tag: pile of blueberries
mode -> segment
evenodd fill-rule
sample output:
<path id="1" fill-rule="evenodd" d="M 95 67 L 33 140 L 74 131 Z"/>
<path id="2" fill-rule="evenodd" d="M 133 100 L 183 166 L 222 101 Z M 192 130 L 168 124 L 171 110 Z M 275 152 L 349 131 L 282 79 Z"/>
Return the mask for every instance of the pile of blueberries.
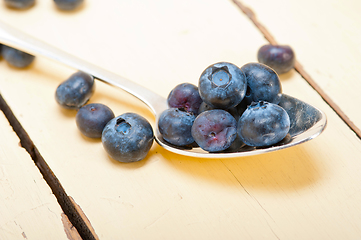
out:
<path id="1" fill-rule="evenodd" d="M 85 1 L 83 0 L 54 0 L 54 2 L 58 8 L 58 9 L 66 11 L 71 11 L 76 9 Z M 15 9 L 27 9 L 35 5 L 35 0 L 4 0 L 7 7 Z"/>
<path id="2" fill-rule="evenodd" d="M 290 119 L 286 111 L 278 105 L 282 95 L 281 84 L 277 73 L 267 65 L 260 63 L 248 63 L 240 68 L 230 62 L 219 62 L 208 67 L 204 70 L 199 79 L 198 86 L 188 83 L 179 84 L 171 91 L 167 99 L 169 108 L 161 114 L 158 125 L 159 130 L 164 140 L 176 146 L 196 145 L 206 151 L 213 153 L 227 151 L 236 151 L 244 145 L 255 147 L 266 147 L 274 145 L 284 139 L 288 133 L 290 126 Z M 261 51 L 260 57 L 265 56 Z"/>
<path id="3" fill-rule="evenodd" d="M 292 49 L 286 45 L 272 45 L 268 44 L 261 47 L 258 52 L 258 63 L 248 63 L 240 68 L 232 63 L 222 62 L 211 65 L 204 70 L 199 79 L 198 86 L 188 83 L 179 84 L 168 95 L 168 103 L 169 109 L 165 110 L 160 117 L 158 124 L 158 128 L 164 140 L 176 146 L 198 146 L 204 150 L 212 153 L 221 152 L 237 152 L 242 146 L 261 147 L 267 147 L 277 144 L 287 136 L 290 126 L 290 119 L 286 111 L 278 105 L 282 95 L 282 89 L 278 74 L 286 73 L 294 67 L 295 61 L 295 55 Z"/>
<path id="4" fill-rule="evenodd" d="M 290 126 L 290 120 L 286 111 L 278 105 L 282 94 L 281 84 L 277 72 L 266 65 L 268 60 L 264 57 L 269 50 L 258 55 L 264 63 L 248 63 L 240 68 L 229 62 L 220 62 L 207 67 L 200 76 L 198 86 L 188 83 L 178 84 L 170 93 L 167 99 L 169 108 L 162 113 L 159 119 L 158 128 L 164 140 L 175 146 L 196 146 L 212 153 L 237 151 L 241 146 L 265 147 L 273 145 L 281 141 L 288 133 Z M 121 162 L 133 162 L 143 160 L 148 153 L 154 141 L 154 132 L 149 122 L 139 114 L 133 113 L 125 113 L 116 117 L 111 109 L 102 103 L 93 103 L 87 104 L 95 89 L 95 82 L 93 76 L 83 72 L 76 72 L 58 86 L 55 95 L 56 101 L 64 108 L 77 110 L 76 119 L 77 127 L 83 135 L 92 138 L 101 138 L 104 149 L 114 159 Z M 281 71 L 289 61 L 288 57 L 279 63 Z M 272 61 L 279 54 L 275 54 L 271 57 Z M 294 55 L 291 59 L 294 63 Z"/>

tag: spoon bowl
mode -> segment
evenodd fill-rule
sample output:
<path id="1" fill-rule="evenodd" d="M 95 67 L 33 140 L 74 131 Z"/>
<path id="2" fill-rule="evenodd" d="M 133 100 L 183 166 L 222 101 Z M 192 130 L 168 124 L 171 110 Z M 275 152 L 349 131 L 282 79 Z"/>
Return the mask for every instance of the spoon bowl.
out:
<path id="1" fill-rule="evenodd" d="M 280 142 L 276 145 L 270 147 L 260 148 L 252 147 L 244 145 L 232 152 L 209 153 L 198 147 L 186 146 L 188 147 L 180 147 L 172 145 L 164 140 L 158 130 L 158 121 L 159 117 L 164 110 L 168 108 L 167 101 L 165 98 L 129 80 L 69 54 L 37 39 L 14 28 L 0 21 L 0 43 L 4 44 L 34 55 L 39 55 L 64 64 L 75 69 L 91 74 L 94 78 L 120 88 L 135 96 L 146 104 L 154 114 L 156 119 L 154 127 L 155 139 L 158 144 L 167 150 L 178 154 L 191 157 L 208 158 L 229 158 L 247 156 L 261 154 L 286 148 L 297 145 L 310 140 L 316 137 L 323 131 L 326 126 L 327 121 L 324 113 L 311 105 L 290 96 L 283 94 L 279 105 L 283 107 L 290 116 L 291 124 L 289 134 Z"/>

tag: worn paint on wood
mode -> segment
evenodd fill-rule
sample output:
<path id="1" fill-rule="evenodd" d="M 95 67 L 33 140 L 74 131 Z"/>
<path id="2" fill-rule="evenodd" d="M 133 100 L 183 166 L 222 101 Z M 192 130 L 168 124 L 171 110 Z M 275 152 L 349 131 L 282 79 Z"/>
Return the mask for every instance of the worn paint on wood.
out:
<path id="1" fill-rule="evenodd" d="M 40 239 L 67 239 L 66 235 L 62 227 L 61 218 L 62 211 L 57 202 L 50 189 L 42 177 L 38 169 L 28 154 L 23 148 L 19 146 L 19 140 L 6 119 L 2 112 L 0 112 L 0 130 L 1 134 L 0 143 L 0 209 L 1 216 L 0 221 L 0 239 L 4 240 L 9 239 L 31 239 L 35 240 Z"/>
<path id="2" fill-rule="evenodd" d="M 358 13 L 361 8 L 361 2 L 352 0 L 340 1 L 336 0 L 328 1 L 290 1 L 279 0 L 273 1 L 258 0 L 254 1 L 244 0 L 235 0 L 233 1 L 242 6 L 251 8 L 255 14 L 254 19 L 256 19 L 262 30 L 266 29 L 270 32 L 272 36 L 266 36 L 270 43 L 288 44 L 294 48 L 298 61 L 297 70 L 301 71 L 310 82 L 323 96 L 338 113 L 361 138 L 361 116 L 358 111 L 354 110 L 360 100 L 359 88 L 361 88 L 359 78 L 359 67 L 361 63 L 361 35 L 359 30 L 361 27 L 361 21 Z"/>
<path id="3" fill-rule="evenodd" d="M 74 118 L 75 112 L 61 109 L 54 100 L 54 92 L 59 83 L 66 79 L 74 70 L 38 57 L 31 68 L 20 71 L 8 67 L 4 61 L 0 61 L 0 90 L 33 141 L 70 196 L 74 197 L 88 218 L 100 239 L 339 239 L 354 239 L 361 235 L 361 209 L 359 205 L 361 194 L 360 140 L 355 135 L 323 100 L 296 71 L 280 76 L 284 92 L 308 102 L 325 111 L 328 117 L 328 126 L 322 135 L 303 145 L 264 155 L 244 158 L 209 160 L 183 157 L 166 151 L 155 144 L 144 161 L 130 164 L 121 164 L 109 158 L 102 148 L 100 141 L 84 138 L 77 129 Z M 259 47 L 267 42 L 251 21 L 230 1 L 214 0 L 172 1 L 156 0 L 151 2 L 115 1 L 107 2 L 112 8 L 99 1 L 88 1 L 83 9 L 73 14 L 54 11 L 50 2 L 40 2 L 31 10 L 22 14 L 0 9 L 0 18 L 36 36 L 76 55 L 135 81 L 165 96 L 177 83 L 188 82 L 196 84 L 201 73 L 208 65 L 218 61 L 230 61 L 240 66 L 256 60 L 256 53 Z M 148 109 L 140 102 L 122 91 L 97 81 L 96 91 L 91 101 L 104 103 L 112 108 L 116 115 L 129 111 L 140 113 L 152 122 L 153 118 Z M 272 32 L 280 42 L 278 35 Z"/>

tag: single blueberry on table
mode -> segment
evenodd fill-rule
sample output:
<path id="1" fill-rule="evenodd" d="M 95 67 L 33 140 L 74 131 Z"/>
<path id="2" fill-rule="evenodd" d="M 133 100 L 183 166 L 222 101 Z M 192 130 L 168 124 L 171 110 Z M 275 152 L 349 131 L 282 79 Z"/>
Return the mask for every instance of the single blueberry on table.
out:
<path id="1" fill-rule="evenodd" d="M 149 151 L 153 143 L 154 137 L 153 129 L 148 121 L 143 117 L 135 113 L 125 113 L 121 115 L 110 120 L 104 128 L 101 139 L 103 146 L 107 153 L 115 160 L 122 162 L 134 162 L 139 161 L 145 158 Z"/>
<path id="2" fill-rule="evenodd" d="M 192 135 L 196 143 L 204 150 L 210 152 L 219 152 L 225 150 L 231 146 L 237 136 L 237 122 L 231 114 L 224 110 L 218 109 L 206 111 L 198 115 L 193 124 L 192 129 Z"/>
<path id="3" fill-rule="evenodd" d="M 274 70 L 267 66 L 263 64 L 259 63 L 248 63 L 241 67 L 241 69 L 244 73 L 246 77 L 247 81 L 247 90 L 245 98 L 249 105 L 253 102 L 264 101 L 273 103 L 278 104 L 280 100 L 282 91 L 281 84 L 279 78 L 277 74 Z"/>
<path id="4" fill-rule="evenodd" d="M 259 62 L 264 64 L 270 67 L 274 70 L 279 74 L 281 74 L 285 73 L 289 71 L 294 67 L 295 61 L 295 56 L 294 52 L 290 46 L 284 45 L 272 45 L 268 44 L 263 46 L 259 49 L 257 56 Z"/>
<path id="5" fill-rule="evenodd" d="M 174 88 L 172 90 L 169 94 L 167 99 L 168 105 L 171 108 L 182 108 L 186 110 L 187 111 L 195 113 L 193 114 L 198 114 L 198 110 L 202 101 L 202 100 L 199 94 L 198 87 L 192 84 L 188 83 L 183 83 L 178 85 Z"/>
<path id="6" fill-rule="evenodd" d="M 1 51 L 3 57 L 9 65 L 10 65 L 17 68 L 24 68 L 30 65 L 33 61 L 35 57 L 34 56 L 16 49 L 5 45 L 2 45 Z"/>
<path id="7" fill-rule="evenodd" d="M 62 10 L 69 11 L 73 10 L 79 7 L 84 1 L 85 0 L 54 0 L 55 3 L 58 8 Z"/>
<path id="8" fill-rule="evenodd" d="M 225 62 L 219 62 L 208 67 L 204 70 L 200 77 L 198 86 L 200 95 L 203 101 L 207 103 L 209 106 L 220 109 L 225 109 L 229 108 L 234 107 L 240 103 L 244 97 L 246 92 L 247 84 L 245 76 L 243 72 L 235 65 L 231 63 Z"/>
<path id="9" fill-rule="evenodd" d="M 78 111 L 76 115 L 76 122 L 77 126 L 81 133 L 87 137 L 92 138 L 101 138 L 103 129 L 108 122 L 115 117 L 113 111 L 107 106 L 103 104 L 97 103 L 93 103 L 82 106 Z"/>
<path id="10" fill-rule="evenodd" d="M 289 131 L 290 125 L 290 119 L 286 111 L 281 107 L 275 104 L 270 103 L 262 101 L 252 103 L 242 115 L 238 122 L 238 126 L 237 131 L 239 136 L 244 143 L 250 146 L 257 147 L 264 147 L 273 145 L 279 142 L 286 136 Z"/>
<path id="11" fill-rule="evenodd" d="M 78 109 L 87 103 L 94 91 L 95 87 L 95 82 L 93 76 L 83 72 L 79 71 L 70 76 L 67 80 L 63 82 L 57 87 L 55 95 L 56 101 L 63 107 L 69 109 Z"/>
<path id="12" fill-rule="evenodd" d="M 188 112 L 182 109 L 176 108 L 171 108 L 164 111 L 160 116 L 158 123 L 158 127 L 159 131 L 162 135 L 163 139 L 172 144 L 178 146 L 183 146 L 191 144 L 195 141 L 194 140 L 191 133 L 191 129 L 194 121 L 196 117 L 192 112 Z"/>
<path id="13" fill-rule="evenodd" d="M 35 0 L 5 0 L 5 5 L 10 8 L 19 9 L 25 9 L 30 7 L 34 5 L 35 4 Z"/>

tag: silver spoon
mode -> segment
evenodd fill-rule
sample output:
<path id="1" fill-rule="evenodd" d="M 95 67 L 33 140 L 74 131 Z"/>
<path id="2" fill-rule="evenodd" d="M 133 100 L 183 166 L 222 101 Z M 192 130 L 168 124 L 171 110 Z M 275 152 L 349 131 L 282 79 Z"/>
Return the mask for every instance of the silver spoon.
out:
<path id="1" fill-rule="evenodd" d="M 20 31 L 0 21 L 0 43 L 7 45 L 34 55 L 39 55 L 62 63 L 66 65 L 92 75 L 97 79 L 122 89 L 136 97 L 145 103 L 155 115 L 156 121 L 155 126 L 157 126 L 159 116 L 168 106 L 165 98 L 129 80 L 71 55 Z M 171 145 L 164 140 L 156 127 L 155 127 L 155 139 L 158 144 L 167 150 L 175 153 L 187 156 L 205 158 L 229 158 L 255 155 L 274 151 L 294 146 L 312 139 L 319 135 L 325 129 L 327 120 L 324 113 L 318 109 L 304 102 L 290 96 L 283 94 L 280 104 L 289 114 L 291 122 L 291 127 L 288 136 L 275 146 L 263 148 L 257 148 L 244 145 L 234 152 L 209 153 L 198 147 L 179 147 Z"/>

